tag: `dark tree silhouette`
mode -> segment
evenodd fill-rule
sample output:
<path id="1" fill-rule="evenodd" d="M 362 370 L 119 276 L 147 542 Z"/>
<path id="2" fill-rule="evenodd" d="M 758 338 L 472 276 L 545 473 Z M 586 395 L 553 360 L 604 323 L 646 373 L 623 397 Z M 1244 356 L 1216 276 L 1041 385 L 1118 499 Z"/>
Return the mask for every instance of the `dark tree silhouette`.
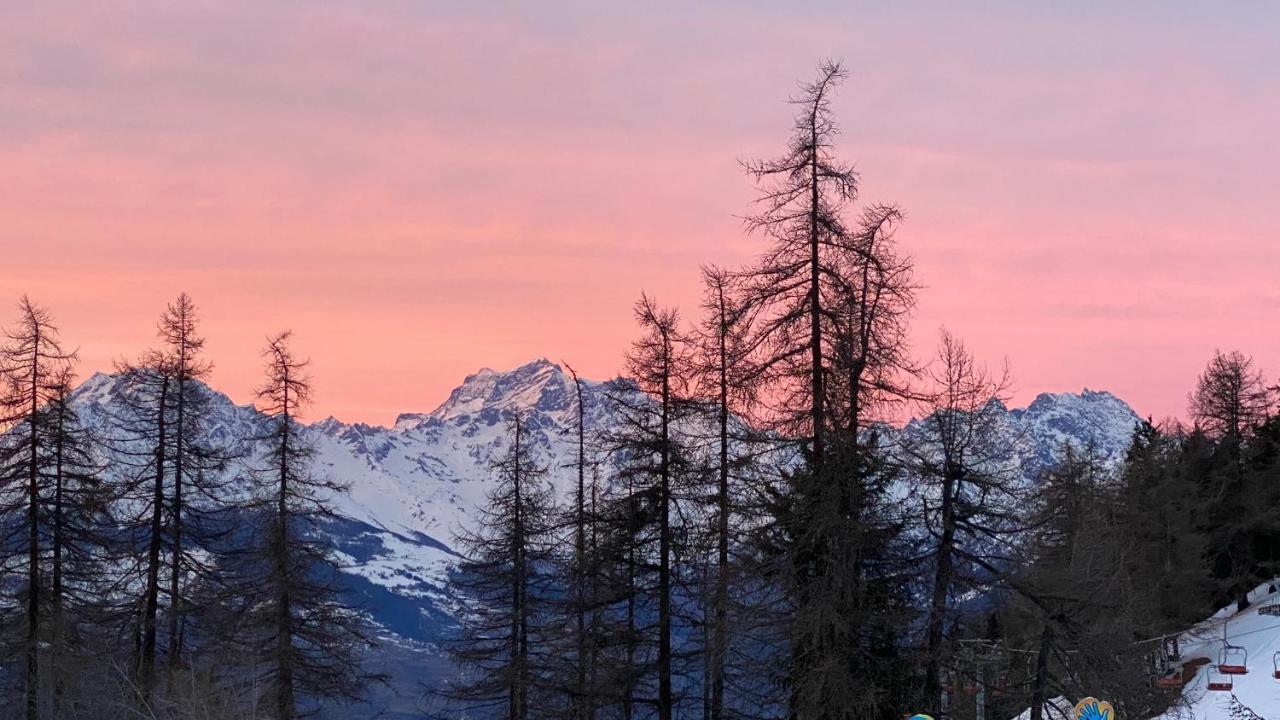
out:
<path id="1" fill-rule="evenodd" d="M 250 560 L 238 564 L 238 603 L 243 614 L 234 632 L 248 645 L 257 687 L 263 688 L 264 710 L 278 720 L 291 720 L 313 714 L 320 700 L 359 701 L 367 685 L 381 678 L 363 669 L 363 653 L 372 646 L 362 614 L 341 600 L 336 560 L 318 533 L 333 516 L 330 504 L 334 495 L 347 489 L 340 481 L 314 475 L 309 464 L 314 451 L 298 422 L 313 393 L 306 360 L 296 358 L 290 346 L 291 333 L 286 332 L 270 337 L 264 351 L 266 380 L 257 392 L 259 411 L 266 416 L 266 433 L 261 437 L 266 463 L 252 473 L 257 489 L 250 511 L 260 524 L 252 535 Z"/>
<path id="2" fill-rule="evenodd" d="M 1006 436 L 1003 401 L 1010 385 L 1008 367 L 994 374 L 978 363 L 962 341 L 943 329 L 934 363 L 924 372 L 929 382 L 918 404 L 922 420 L 904 436 L 900 446 L 927 535 L 918 559 L 928 570 L 925 584 L 928 588 L 924 650 L 925 665 L 924 702 L 935 702 L 942 695 L 942 675 L 951 664 L 946 632 L 958 624 L 953 602 L 971 592 L 991 592 L 1010 563 L 1016 541 L 1028 529 L 1024 516 L 1030 492 L 1021 485 L 1020 469 L 1010 451 L 1009 443 L 1020 439 Z"/>
<path id="3" fill-rule="evenodd" d="M 74 353 L 63 349 L 50 313 L 23 295 L 18 304 L 19 320 L 5 332 L 5 343 L 0 349 L 0 369 L 3 373 L 4 386 L 0 406 L 9 429 L 0 452 L 0 491 L 4 492 L 0 513 L 4 520 L 3 563 L 5 574 L 20 573 L 26 581 L 14 592 L 24 625 L 22 649 L 26 715 L 31 720 L 40 717 L 41 679 L 41 627 L 47 611 L 42 572 L 49 539 L 44 514 L 47 497 L 47 465 L 51 452 L 48 433 L 44 431 L 46 406 L 57 399 L 66 368 L 76 358 Z"/>
<path id="4" fill-rule="evenodd" d="M 797 108 L 795 128 L 785 153 L 775 160 L 748 164 L 747 171 L 761 184 L 760 210 L 746 221 L 749 230 L 764 233 L 772 242 L 758 263 L 742 273 L 742 306 L 758 318 L 751 346 L 762 409 L 754 418 L 800 442 L 803 462 L 786 468 L 783 487 L 770 509 L 778 531 L 768 535 L 769 551 L 788 565 L 790 663 L 786 675 L 791 715 L 800 720 L 869 716 L 887 711 L 893 701 L 888 676 L 871 679 L 887 660 L 873 655 L 892 646 L 883 630 L 905 580 L 893 561 L 901 514 L 884 504 L 889 472 L 873 438 L 864 437 L 872 413 L 901 392 L 901 376 L 912 371 L 905 346 L 906 322 L 915 296 L 910 263 L 894 253 L 891 230 L 902 214 L 894 206 L 872 206 L 852 225 L 843 216 L 859 190 L 857 173 L 836 158 L 834 142 L 838 132 L 831 105 L 833 90 L 847 75 L 841 64 L 828 62 L 792 102 Z"/>
<path id="5" fill-rule="evenodd" d="M 210 601 L 192 594 L 213 588 L 218 577 L 207 552 L 228 531 L 224 514 L 234 503 L 225 486 L 225 467 L 239 449 L 223 447 L 214 441 L 209 425 L 210 394 L 203 383 L 212 368 L 202 357 L 204 339 L 199 335 L 196 308 L 185 292 L 164 310 L 156 327 L 160 346 L 147 352 L 136 362 L 118 362 L 117 370 L 123 380 L 122 404 L 113 414 L 112 460 L 126 478 L 130 513 L 123 518 L 130 531 L 136 554 L 144 558 L 136 573 L 144 577 L 138 619 L 137 680 L 144 704 L 152 703 L 161 648 L 167 661 L 165 674 L 170 680 L 183 662 L 183 640 L 190 632 L 186 619 Z M 160 621 L 162 605 L 166 613 L 163 630 Z"/>
<path id="6" fill-rule="evenodd" d="M 744 541 L 736 525 L 743 520 L 744 504 L 739 486 L 755 462 L 754 454 L 763 443 L 740 422 L 754 399 L 753 371 L 750 350 L 752 315 L 739 305 L 734 275 L 714 267 L 703 267 L 703 315 L 693 339 L 696 398 L 712 428 L 702 470 L 707 488 L 702 497 L 710 520 L 706 544 L 711 559 L 704 580 L 709 585 L 701 590 L 706 599 L 704 626 L 707 630 L 704 673 L 706 714 L 711 720 L 722 720 L 726 715 L 729 655 L 733 634 L 730 593 L 734 583 L 733 555 Z"/>
<path id="7" fill-rule="evenodd" d="M 653 671 L 657 683 L 653 703 L 659 720 L 672 720 L 678 700 L 673 683 L 674 666 L 673 633 L 676 610 L 673 594 L 677 576 L 674 520 L 677 488 L 688 475 L 689 458 L 679 435 L 679 422 L 692 409 L 687 400 L 689 361 L 685 338 L 680 333 L 678 312 L 660 307 L 646 295 L 641 295 L 634 312 L 642 333 L 627 355 L 627 373 L 634 381 L 615 384 L 608 394 L 622 418 L 622 427 L 610 441 L 610 450 L 620 462 L 621 481 L 627 489 L 623 501 L 622 531 L 631 566 L 643 577 L 636 591 L 654 602 L 657 622 Z M 652 585 L 646 586 L 644 578 L 652 578 Z"/>
<path id="8" fill-rule="evenodd" d="M 1227 353 L 1216 352 L 1198 380 L 1196 389 L 1189 395 L 1189 413 L 1199 427 L 1212 436 L 1238 444 L 1250 430 L 1259 425 L 1267 416 L 1273 401 L 1273 392 L 1266 384 L 1260 372 L 1255 368 L 1252 360 L 1238 351 Z"/>
<path id="9" fill-rule="evenodd" d="M 171 377 L 164 368 L 159 354 L 151 351 L 137 364 L 121 362 L 117 365 L 122 387 L 120 407 L 113 411 L 113 434 L 108 440 L 114 466 L 123 474 L 128 484 L 125 492 L 131 502 L 126 504 L 127 516 L 123 518 L 128 532 L 129 545 L 122 554 L 134 564 L 133 573 L 143 577 L 142 596 L 131 620 L 135 623 L 134 674 L 143 704 L 150 704 L 154 688 L 158 640 L 158 620 L 161 601 L 161 577 L 165 539 L 165 499 L 167 448 L 170 440 L 168 410 L 172 389 Z"/>
<path id="10" fill-rule="evenodd" d="M 589 681 L 591 670 L 591 644 L 589 615 L 594 600 L 590 591 L 590 580 L 592 569 L 589 564 L 588 538 L 592 521 L 588 514 L 589 492 L 586 479 L 588 460 L 585 420 L 586 412 L 583 383 L 574 368 L 564 363 L 574 383 L 575 411 L 574 424 L 576 451 L 573 466 L 576 476 L 576 483 L 573 493 L 570 523 L 573 529 L 573 555 L 569 565 L 570 605 L 573 618 L 573 652 L 574 662 L 572 686 L 570 692 L 572 716 L 578 720 L 589 720 L 595 716 L 595 690 Z"/>
<path id="11" fill-rule="evenodd" d="M 882 413 L 914 395 L 905 384 L 917 373 L 908 342 L 910 316 L 914 307 L 916 289 L 912 261 L 898 252 L 894 240 L 894 229 L 902 219 L 902 212 L 894 205 L 874 205 L 865 209 L 849 236 L 832 251 L 833 274 L 826 302 L 830 321 L 825 327 L 831 367 L 826 384 L 828 410 L 834 430 L 854 438 Z"/>
<path id="12" fill-rule="evenodd" d="M 187 294 L 183 292 L 162 314 L 157 328 L 163 346 L 163 370 L 171 376 L 170 406 L 172 443 L 168 451 L 172 475 L 171 492 L 168 502 L 168 609 L 167 656 L 170 680 L 182 661 L 185 617 L 199 600 L 189 597 L 187 585 L 194 577 L 207 581 L 217 574 L 203 559 L 199 551 L 220 535 L 218 514 L 229 504 L 219 480 L 231 451 L 214 446 L 209 436 L 208 419 L 208 394 L 203 383 L 213 366 L 201 358 L 205 340 L 199 336 L 195 305 Z"/>
<path id="13" fill-rule="evenodd" d="M 52 712 L 56 718 L 65 713 L 64 689 L 75 681 L 81 664 L 104 654 L 95 626 L 103 621 L 104 598 L 116 593 L 119 588 L 108 581 L 104 567 L 110 559 L 112 488 L 102 480 L 103 465 L 98 457 L 97 441 L 81 423 L 71 399 L 73 373 L 66 366 L 51 385 L 52 399 L 42 408 L 39 424 L 46 439 L 42 475 L 43 508 L 41 521 L 48 535 L 48 593 L 47 644 L 51 656 L 50 671 L 53 687 Z"/>
<path id="14" fill-rule="evenodd" d="M 825 388 L 824 325 L 832 312 L 824 304 L 824 292 L 837 272 L 834 256 L 844 247 L 848 232 L 841 215 L 847 204 L 857 196 L 858 176 L 852 167 L 835 158 L 834 141 L 839 132 L 831 108 L 831 96 L 848 73 L 840 63 L 828 62 L 820 65 L 817 79 L 790 101 L 797 107 L 794 132 L 782 157 L 746 163 L 747 172 L 761 187 L 757 213 L 747 218 L 748 231 L 764 234 L 773 242 L 759 264 L 746 272 L 748 303 L 771 309 L 758 328 L 762 355 L 758 369 L 774 380 L 776 420 L 793 435 L 808 438 L 811 463 L 820 468 L 824 457 L 824 439 L 828 424 Z"/>
<path id="15" fill-rule="evenodd" d="M 545 480 L 546 470 L 534 460 L 523 421 L 517 416 L 511 418 L 511 447 L 491 467 L 497 482 L 487 495 L 487 504 L 481 508 L 476 529 L 458 537 L 464 558 L 454 574 L 453 585 L 469 601 L 462 620 L 462 634 L 449 645 L 449 656 L 463 670 L 463 678 L 444 689 L 444 697 L 466 711 L 498 713 L 510 720 L 563 717 L 563 710 L 551 695 L 549 684 L 555 644 L 550 620 L 554 518 L 553 495 Z"/>
<path id="16" fill-rule="evenodd" d="M 1151 717 L 1169 707 L 1170 695 L 1152 685 L 1151 645 L 1135 644 L 1138 631 L 1150 614 L 1150 588 L 1135 585 L 1130 579 L 1130 537 L 1118 521 L 1122 508 L 1114 478 L 1091 448 L 1077 449 L 1069 445 L 1062 448 L 1060 460 L 1040 479 L 1040 493 L 1034 504 L 1037 526 L 1024 543 L 1017 567 L 1008 582 L 1017 590 L 1019 602 L 1013 604 L 1015 636 L 1021 635 L 1026 647 L 1034 651 L 1034 666 L 1029 679 L 1031 718 L 1046 718 L 1045 703 L 1054 696 L 1079 697 L 1092 694 L 1112 700 L 1121 717 Z"/>

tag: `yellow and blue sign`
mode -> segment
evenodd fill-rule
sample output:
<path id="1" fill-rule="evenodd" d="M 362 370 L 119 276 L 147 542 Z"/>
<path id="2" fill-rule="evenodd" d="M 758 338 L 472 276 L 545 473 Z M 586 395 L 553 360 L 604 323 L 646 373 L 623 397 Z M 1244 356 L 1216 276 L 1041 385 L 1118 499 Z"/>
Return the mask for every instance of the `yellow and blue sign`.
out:
<path id="1" fill-rule="evenodd" d="M 1109 702 L 1098 700 L 1092 697 L 1088 697 L 1079 701 L 1073 711 L 1072 717 L 1076 720 L 1116 720 L 1114 708 Z"/>

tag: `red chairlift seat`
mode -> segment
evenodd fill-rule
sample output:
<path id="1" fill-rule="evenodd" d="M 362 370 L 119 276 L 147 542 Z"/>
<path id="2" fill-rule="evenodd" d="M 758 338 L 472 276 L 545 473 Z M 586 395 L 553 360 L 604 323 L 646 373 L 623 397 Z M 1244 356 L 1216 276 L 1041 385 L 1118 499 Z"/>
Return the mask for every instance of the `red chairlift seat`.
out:
<path id="1" fill-rule="evenodd" d="M 1174 689 L 1181 688 L 1184 684 L 1184 676 L 1182 668 L 1175 665 L 1167 665 L 1163 670 L 1162 674 L 1156 678 L 1155 683 L 1157 687 Z"/>
<path id="2" fill-rule="evenodd" d="M 1240 675 L 1247 674 L 1247 652 L 1245 648 L 1225 643 L 1219 655 L 1218 669 L 1221 673 L 1229 675 Z"/>
<path id="3" fill-rule="evenodd" d="M 1207 688 L 1210 691 L 1232 691 L 1233 687 L 1233 680 L 1230 674 L 1225 673 L 1217 666 L 1209 666 Z"/>

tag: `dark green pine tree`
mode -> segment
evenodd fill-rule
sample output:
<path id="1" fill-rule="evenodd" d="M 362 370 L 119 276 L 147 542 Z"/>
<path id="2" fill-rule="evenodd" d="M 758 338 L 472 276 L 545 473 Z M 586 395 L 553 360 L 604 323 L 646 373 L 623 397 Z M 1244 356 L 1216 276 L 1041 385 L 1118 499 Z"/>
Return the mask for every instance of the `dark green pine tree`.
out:
<path id="1" fill-rule="evenodd" d="M 1235 600 L 1241 610 L 1248 604 L 1247 593 L 1272 575 L 1268 563 L 1266 541 L 1269 509 L 1257 503 L 1266 499 L 1266 488 L 1251 482 L 1251 470 L 1247 460 L 1259 429 L 1266 422 L 1273 394 L 1251 359 L 1238 352 L 1214 354 L 1189 397 L 1189 413 L 1196 424 L 1189 449 L 1204 506 L 1203 529 L 1208 535 L 1207 553 L 1211 561 L 1211 570 L 1219 588 L 1215 599 L 1219 606 Z"/>
<path id="2" fill-rule="evenodd" d="M 1027 690 L 1034 720 L 1045 718 L 1044 704 L 1055 696 L 1078 697 L 1089 695 L 1110 699 L 1121 717 L 1150 717 L 1166 710 L 1175 698 L 1152 683 L 1159 644 L 1143 642 L 1152 611 L 1151 588 L 1134 574 L 1132 536 L 1122 524 L 1124 487 L 1092 450 L 1066 446 L 1057 465 L 1042 478 L 1037 514 L 1038 526 L 1026 546 L 1020 571 L 1008 580 L 1018 595 L 1010 630 L 1011 641 L 1033 650 L 1035 659 Z"/>
<path id="3" fill-rule="evenodd" d="M 1256 427 L 1244 457 L 1245 474 L 1250 506 L 1254 512 L 1250 522 L 1249 532 L 1253 539 L 1259 574 L 1268 580 L 1280 574 L 1280 415 L 1272 415 Z"/>
<path id="4" fill-rule="evenodd" d="M 1207 536 L 1201 531 L 1199 485 L 1189 469 L 1187 439 L 1176 429 L 1167 433 L 1148 421 L 1136 427 L 1121 473 L 1118 501 L 1119 526 L 1132 550 L 1128 557 L 1135 586 L 1150 588 L 1149 599 L 1152 603 L 1142 635 L 1152 637 L 1179 631 L 1211 615 L 1214 586 L 1206 560 Z"/>

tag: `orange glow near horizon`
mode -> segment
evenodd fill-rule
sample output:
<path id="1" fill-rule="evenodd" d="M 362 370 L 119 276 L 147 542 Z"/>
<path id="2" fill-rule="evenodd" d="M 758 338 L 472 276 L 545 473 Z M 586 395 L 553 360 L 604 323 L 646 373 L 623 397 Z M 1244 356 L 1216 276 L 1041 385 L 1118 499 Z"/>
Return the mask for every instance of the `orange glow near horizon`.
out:
<path id="1" fill-rule="evenodd" d="M 867 201 L 897 200 L 908 214 L 898 236 L 924 285 L 915 321 L 916 355 L 926 358 L 943 323 L 987 361 L 1010 360 L 1020 405 L 1042 391 L 1108 389 L 1155 418 L 1183 413 L 1187 390 L 1215 348 L 1243 350 L 1274 376 L 1280 369 L 1280 336 L 1273 332 L 1280 300 L 1279 186 L 1280 14 L 1269 8 L 1215 12 L 1165 4 L 1164 21 L 1086 5 L 1062 12 L 1011 5 L 979 17 L 912 6 L 784 9 L 736 4 L 609 9 L 585 1 L 484 10 L 462 4 L 233 2 L 168 5 L 56 2 L 0 10 L 0 193 L 0 309 L 25 292 L 55 314 L 86 375 L 148 348 L 163 305 L 185 289 L 200 307 L 216 387 L 247 403 L 260 375 L 259 351 L 267 334 L 291 327 L 300 353 L 313 357 L 318 402 L 311 416 L 387 424 L 400 412 L 428 411 L 479 367 L 510 368 L 537 357 L 568 361 L 590 378 L 614 376 L 632 336 L 631 305 L 642 289 L 690 314 L 697 308 L 699 263 L 741 265 L 763 247 L 741 231 L 753 192 L 737 160 L 774 154 L 786 140 L 791 112 L 782 101 L 822 54 L 843 58 L 854 72 L 838 99 L 843 155 L 858 164 Z"/>

